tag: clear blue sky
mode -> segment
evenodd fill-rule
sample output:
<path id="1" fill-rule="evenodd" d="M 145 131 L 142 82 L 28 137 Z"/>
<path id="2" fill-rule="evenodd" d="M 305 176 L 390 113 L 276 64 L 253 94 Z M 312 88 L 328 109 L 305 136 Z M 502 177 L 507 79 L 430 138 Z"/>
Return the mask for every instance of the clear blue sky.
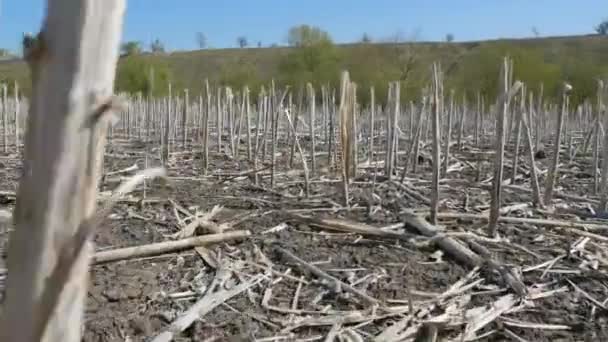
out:
<path id="1" fill-rule="evenodd" d="M 400 31 L 407 37 L 417 31 L 419 40 L 443 40 L 447 33 L 452 33 L 457 41 L 532 36 L 532 27 L 536 27 L 542 36 L 592 33 L 594 25 L 608 16 L 608 0 L 382 0 L 177 0 L 128 0 L 125 22 L 124 40 L 139 40 L 147 44 L 155 38 L 161 39 L 169 50 L 196 49 L 195 32 L 200 31 L 206 34 L 211 48 L 234 47 L 238 36 L 246 36 L 251 46 L 260 41 L 266 46 L 273 43 L 284 44 L 288 27 L 303 23 L 317 25 L 328 31 L 337 42 L 357 41 L 365 31 L 375 39 L 386 38 Z M 0 47 L 17 50 L 22 32 L 36 32 L 40 25 L 46 0 L 0 0 Z"/>

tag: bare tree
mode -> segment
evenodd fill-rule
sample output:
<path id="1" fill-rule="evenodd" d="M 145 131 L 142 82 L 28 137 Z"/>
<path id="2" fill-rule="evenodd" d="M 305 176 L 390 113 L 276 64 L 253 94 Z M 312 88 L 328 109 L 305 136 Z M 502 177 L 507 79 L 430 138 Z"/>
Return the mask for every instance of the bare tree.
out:
<path id="1" fill-rule="evenodd" d="M 150 51 L 153 53 L 157 54 L 161 54 L 165 52 L 165 48 L 163 43 L 157 37 L 150 45 Z"/>
<path id="2" fill-rule="evenodd" d="M 372 41 L 372 39 L 370 35 L 366 33 L 363 33 L 362 37 L 361 38 L 361 42 L 364 43 L 371 43 Z"/>
<path id="3" fill-rule="evenodd" d="M 196 39 L 198 46 L 200 49 L 204 49 L 207 48 L 208 44 L 207 36 L 202 32 L 197 32 L 196 35 Z"/>
<path id="4" fill-rule="evenodd" d="M 108 115 L 115 105 L 112 95 L 115 71 L 117 63 L 125 4 L 125 0 L 49 0 L 41 36 L 24 38 L 24 52 L 31 70 L 33 84 L 23 163 L 24 170 L 19 186 L 17 203 L 14 213 L 15 230 L 11 233 L 8 255 L 8 275 L 2 324 L 0 328 L 0 340 L 19 342 L 81 342 L 81 330 L 87 291 L 89 256 L 93 249 L 89 241 L 99 219 L 95 216 L 97 187 L 103 153 Z"/>
<path id="5" fill-rule="evenodd" d="M 608 19 L 605 19 L 599 24 L 595 27 L 595 30 L 598 34 L 603 35 L 608 35 Z"/>
<path id="6" fill-rule="evenodd" d="M 240 48 L 244 48 L 248 46 L 248 41 L 246 37 L 242 36 L 241 36 L 237 38 L 237 42 Z"/>
<path id="7" fill-rule="evenodd" d="M 531 29 L 534 36 L 537 38 L 540 36 L 540 32 L 536 26 L 533 26 Z"/>
<path id="8" fill-rule="evenodd" d="M 454 41 L 455 38 L 453 34 L 452 33 L 448 33 L 445 38 L 446 42 L 450 43 Z"/>
<path id="9" fill-rule="evenodd" d="M 420 35 L 420 31 L 415 31 L 407 36 L 401 32 L 398 32 L 388 39 L 388 42 L 391 43 L 391 47 L 389 51 L 391 62 L 395 65 L 398 70 L 398 75 L 399 81 L 406 83 L 410 78 L 413 70 L 415 69 L 418 62 L 418 55 L 416 50 L 415 43 Z"/>

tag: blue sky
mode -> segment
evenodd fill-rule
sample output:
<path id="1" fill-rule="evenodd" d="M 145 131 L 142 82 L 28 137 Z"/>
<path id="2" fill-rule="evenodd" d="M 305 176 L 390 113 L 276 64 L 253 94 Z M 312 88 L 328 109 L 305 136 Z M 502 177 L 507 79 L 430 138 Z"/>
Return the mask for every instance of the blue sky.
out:
<path id="1" fill-rule="evenodd" d="M 328 31 L 337 42 L 357 41 L 365 31 L 375 39 L 387 38 L 400 32 L 407 37 L 416 33 L 419 40 L 443 40 L 447 33 L 452 33 L 457 41 L 531 36 L 533 26 L 544 36 L 593 33 L 593 26 L 608 16 L 608 0 L 382 0 L 213 0 L 128 0 L 125 22 L 124 40 L 139 40 L 147 44 L 155 38 L 161 39 L 169 50 L 196 49 L 195 33 L 199 31 L 206 33 L 210 46 L 217 48 L 235 47 L 237 36 L 246 36 L 251 45 L 256 45 L 259 40 L 266 46 L 273 43 L 284 44 L 288 27 L 303 23 L 317 25 Z M 18 49 L 21 33 L 37 31 L 41 22 L 46 0 L 0 0 L 0 46 L 13 50 Z"/>

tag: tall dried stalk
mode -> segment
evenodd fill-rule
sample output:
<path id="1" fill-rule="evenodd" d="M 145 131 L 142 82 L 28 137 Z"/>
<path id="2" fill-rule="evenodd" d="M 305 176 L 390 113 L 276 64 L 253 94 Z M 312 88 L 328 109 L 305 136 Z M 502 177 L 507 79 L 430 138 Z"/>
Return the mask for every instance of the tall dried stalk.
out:
<path id="1" fill-rule="evenodd" d="M 264 122 L 262 148 L 262 160 L 266 160 L 266 158 L 268 147 L 268 136 L 269 128 L 271 117 L 271 110 L 272 94 L 268 94 L 264 100 L 264 106 L 263 110 L 264 116 Z"/>
<path id="2" fill-rule="evenodd" d="M 239 155 L 241 143 L 242 129 L 245 118 L 245 95 L 241 96 L 241 95 L 237 93 L 236 98 L 237 111 L 235 111 L 235 119 L 238 111 L 238 125 L 236 129 L 234 139 L 236 140 L 235 144 L 236 144 L 235 150 L 236 152 L 235 156 L 235 160 L 239 160 Z"/>
<path id="3" fill-rule="evenodd" d="M 20 118 L 20 105 L 19 90 L 19 86 L 17 82 L 15 80 L 14 87 L 14 99 L 15 103 L 14 114 L 15 121 L 14 142 L 17 153 L 19 152 L 20 140 L 20 134 L 19 136 L 20 130 L 19 120 Z"/>
<path id="4" fill-rule="evenodd" d="M 462 105 L 461 114 L 459 122 L 459 127 L 457 141 L 457 147 L 458 151 L 461 151 L 462 147 L 463 140 L 462 140 L 464 136 L 465 124 L 467 117 L 467 102 L 466 97 L 467 96 L 463 95 L 463 100 Z"/>
<path id="5" fill-rule="evenodd" d="M 7 86 L 6 84 L 2 84 L 2 96 L 3 108 L 2 113 L 3 135 L 3 151 L 4 153 L 8 153 L 8 135 L 9 137 L 8 130 L 8 103 L 7 90 Z"/>
<path id="6" fill-rule="evenodd" d="M 0 340 L 16 342 L 79 342 L 87 293 L 88 263 L 92 247 L 89 242 L 92 228 L 90 221 L 96 209 L 97 186 L 105 141 L 108 115 L 116 102 L 111 98 L 122 27 L 122 21 L 125 5 L 123 0 L 92 1 L 49 0 L 42 35 L 24 40 L 24 53 L 30 65 L 33 85 L 23 162 L 25 171 L 20 181 L 17 205 L 14 212 L 15 229 L 11 234 L 8 256 L 8 276 L 3 321 L 0 327 Z"/>
<path id="7" fill-rule="evenodd" d="M 236 139 L 235 134 L 235 127 L 236 125 L 235 120 L 234 99 L 234 95 L 230 87 L 226 87 L 226 113 L 228 121 L 228 137 L 230 141 L 230 152 L 233 157 L 236 157 L 237 155 L 235 140 Z"/>
<path id="8" fill-rule="evenodd" d="M 353 109 L 351 129 L 352 145 L 352 154 L 351 158 L 352 172 L 353 177 L 356 176 L 359 162 L 358 157 L 358 118 L 360 114 L 360 107 L 357 101 L 357 85 L 355 82 L 351 82 L 352 86 L 352 96 L 351 100 L 353 105 Z M 398 144 L 395 149 L 398 150 Z"/>
<path id="9" fill-rule="evenodd" d="M 418 161 L 420 150 L 420 142 L 422 135 L 423 131 L 427 125 L 430 120 L 429 116 L 426 115 L 426 111 L 427 105 L 433 102 L 433 101 L 430 95 L 428 96 L 424 95 L 422 103 L 422 109 L 419 120 L 419 128 L 420 132 L 415 136 L 412 144 L 414 149 L 413 152 L 413 166 L 412 171 L 415 175 L 417 173 Z"/>
<path id="10" fill-rule="evenodd" d="M 549 171 L 547 175 L 545 187 L 544 202 L 547 204 L 551 203 L 555 184 L 558 178 L 560 150 L 561 146 L 561 137 L 564 123 L 564 119 L 568 106 L 568 94 L 572 88 L 569 84 L 564 84 L 564 88 L 562 92 L 561 101 L 561 108 L 558 113 L 556 129 L 555 133 L 552 159 Z"/>
<path id="11" fill-rule="evenodd" d="M 315 91 L 312 84 L 308 83 L 307 86 L 308 97 L 309 107 L 309 122 L 310 124 L 309 131 L 311 143 L 311 173 L 314 178 L 316 171 L 316 147 L 315 132 L 316 110 L 316 106 Z"/>
<path id="12" fill-rule="evenodd" d="M 329 123 L 328 144 L 328 167 L 331 167 L 334 163 L 335 159 L 334 155 L 335 145 L 334 139 L 335 125 L 335 115 L 334 111 L 329 109 L 329 95 L 326 90 L 325 95 L 325 100 L 327 104 L 328 108 Z M 333 100 L 331 103 L 333 104 Z"/>
<path id="13" fill-rule="evenodd" d="M 386 176 L 390 179 L 392 178 L 394 170 L 396 158 L 396 150 L 398 139 L 398 120 L 400 108 L 400 82 L 393 82 L 389 89 L 389 99 L 388 103 L 391 109 L 391 111 L 388 117 L 386 129 L 387 129 L 387 149 L 385 163 L 385 170 Z"/>
<path id="14" fill-rule="evenodd" d="M 413 159 L 414 171 L 417 163 L 417 156 L 420 137 L 421 132 L 425 115 L 427 102 L 427 98 L 425 95 L 422 100 L 422 104 L 419 116 L 417 121 L 414 135 L 409 146 L 409 150 L 407 151 L 400 183 L 404 182 L 409 166 L 409 162 Z"/>
<path id="15" fill-rule="evenodd" d="M 368 162 L 370 166 L 371 164 L 373 159 L 374 153 L 374 134 L 375 112 L 375 91 L 374 87 L 371 87 L 370 92 L 370 126 L 368 154 Z"/>
<path id="16" fill-rule="evenodd" d="M 479 147 L 480 140 L 479 140 L 482 109 L 481 99 L 481 95 L 478 91 L 477 96 L 477 109 L 475 113 L 475 122 L 474 133 L 474 137 L 475 147 Z"/>
<path id="17" fill-rule="evenodd" d="M 300 87 L 298 98 L 298 102 L 297 107 L 294 114 L 294 128 L 297 133 L 298 128 L 299 118 L 299 114 L 302 110 L 304 93 L 304 88 Z M 295 155 L 296 151 L 295 140 L 294 142 L 292 137 L 291 130 L 289 130 L 288 140 L 291 139 L 291 146 L 289 163 L 289 167 L 293 169 Z M 292 98 L 291 93 L 289 97 L 290 104 L 289 105 L 290 111 L 293 106 L 295 108 L 291 102 Z"/>
<path id="18" fill-rule="evenodd" d="M 352 138 L 352 118 L 354 109 L 353 106 L 353 90 L 348 71 L 343 71 L 341 79 L 341 88 L 339 112 L 340 114 L 340 131 L 341 143 L 343 188 L 345 200 L 345 206 L 350 207 L 349 194 L 349 185 L 351 174 Z"/>
<path id="19" fill-rule="evenodd" d="M 271 117 L 271 154 L 271 188 L 274 188 L 275 181 L 276 167 L 276 144 L 278 132 L 276 122 L 277 124 L 278 109 L 277 111 L 278 104 L 276 101 L 276 97 L 274 81 L 271 86 L 270 95 L 270 108 L 268 113 Z"/>
<path id="20" fill-rule="evenodd" d="M 247 131 L 247 155 L 248 161 L 252 161 L 252 150 L 251 129 L 251 117 L 250 119 L 251 113 L 250 95 L 250 91 L 247 86 L 244 88 L 245 106 L 246 127 Z"/>
<path id="21" fill-rule="evenodd" d="M 181 126 L 181 142 L 182 148 L 186 149 L 187 141 L 187 128 L 188 118 L 189 112 L 188 114 L 189 104 L 189 91 L 188 89 L 184 89 L 184 101 L 182 111 Z"/>
<path id="22" fill-rule="evenodd" d="M 222 141 L 223 127 L 222 116 L 223 112 L 222 101 L 222 88 L 218 86 L 216 97 L 216 127 L 217 133 L 216 142 L 217 152 L 221 154 L 222 148 Z"/>
<path id="23" fill-rule="evenodd" d="M 439 123 L 441 112 L 440 102 L 441 103 L 440 95 L 442 84 L 441 73 L 440 68 L 437 63 L 434 63 L 432 68 L 433 76 L 433 102 L 432 125 L 433 142 L 432 147 L 432 152 L 433 166 L 431 188 L 431 197 L 430 218 L 431 224 L 436 225 L 437 223 L 437 217 L 439 197 L 439 189 L 440 155 L 440 123 Z"/>
<path id="24" fill-rule="evenodd" d="M 542 140 L 543 136 L 542 129 L 543 113 L 544 85 L 540 84 L 539 96 L 537 100 L 536 118 L 535 139 L 535 151 L 538 152 L 541 147 Z"/>
<path id="25" fill-rule="evenodd" d="M 594 140 L 593 157 L 592 170 L 593 168 L 594 184 L 593 193 L 596 194 L 599 189 L 599 179 L 598 175 L 599 161 L 599 148 L 601 136 L 600 134 L 601 114 L 603 110 L 603 103 L 604 83 L 602 80 L 598 80 L 597 102 L 597 107 L 595 121 L 594 129 L 595 133 Z"/>
<path id="26" fill-rule="evenodd" d="M 207 174 L 209 163 L 209 123 L 210 119 L 212 102 L 212 98 L 211 94 L 208 80 L 206 78 L 205 83 L 205 92 L 206 96 L 205 109 L 203 111 L 202 133 L 203 132 L 202 138 L 203 156 L 203 170 L 204 174 Z M 202 109 L 202 102 L 201 107 Z"/>
<path id="27" fill-rule="evenodd" d="M 164 126 L 163 143 L 161 155 L 161 160 L 166 167 L 169 161 L 170 145 L 171 122 L 172 106 L 172 86 L 170 83 L 168 87 L 169 90 L 169 94 L 166 100 L 166 111 L 164 117 Z"/>
<path id="28" fill-rule="evenodd" d="M 304 172 L 305 182 L 305 194 L 306 198 L 310 197 L 310 179 L 309 172 L 306 160 L 298 138 L 296 130 L 288 110 L 285 110 L 284 112 L 288 122 L 289 127 L 292 133 L 294 141 L 302 162 Z"/>
<path id="29" fill-rule="evenodd" d="M 454 114 L 454 90 L 452 90 L 450 96 L 450 106 L 448 112 L 447 122 L 446 127 L 445 141 L 444 148 L 444 157 L 441 172 L 441 177 L 446 177 L 449 164 L 450 146 L 451 142 L 452 128 L 452 118 Z"/>
<path id="30" fill-rule="evenodd" d="M 536 166 L 535 164 L 534 147 L 531 134 L 531 129 L 528 123 L 532 121 L 532 114 L 534 107 L 533 95 L 530 91 L 529 104 L 529 109 L 527 115 L 522 115 L 521 119 L 521 123 L 523 127 L 523 132 L 530 162 L 530 169 L 531 179 L 533 194 L 533 202 L 536 207 L 541 208 L 544 206 L 540 190 Z"/>
<path id="31" fill-rule="evenodd" d="M 518 171 L 519 151 L 520 149 L 521 139 L 522 117 L 525 116 L 526 95 L 526 91 L 525 86 L 522 86 L 520 102 L 520 107 L 518 111 L 516 111 L 514 121 L 515 119 L 515 147 L 514 154 L 512 162 L 512 173 L 511 184 L 515 184 L 516 178 Z"/>
<path id="32" fill-rule="evenodd" d="M 502 94 L 499 98 L 496 105 L 496 153 L 494 169 L 493 187 L 491 195 L 491 201 L 490 214 L 488 228 L 488 236 L 495 236 L 500 212 L 499 212 L 502 201 L 502 185 L 504 165 L 505 135 L 505 120 L 509 110 L 509 104 L 512 98 L 519 90 L 522 85 L 521 82 L 517 82 L 512 87 L 509 83 L 509 78 L 511 74 L 510 68 L 512 64 L 508 58 L 505 57 L 501 74 L 501 87 L 504 89 Z"/>
<path id="33" fill-rule="evenodd" d="M 599 211 L 603 213 L 606 212 L 606 208 L 608 201 L 608 132 L 604 132 L 604 141 L 602 155 L 602 168 L 601 172 L 600 195 L 600 202 Z M 606 109 L 603 102 L 603 99 L 605 88 L 603 81 L 600 84 L 600 88 L 601 96 L 599 102 L 599 117 L 604 117 L 604 127 L 608 129 L 608 115 L 606 115 Z"/>

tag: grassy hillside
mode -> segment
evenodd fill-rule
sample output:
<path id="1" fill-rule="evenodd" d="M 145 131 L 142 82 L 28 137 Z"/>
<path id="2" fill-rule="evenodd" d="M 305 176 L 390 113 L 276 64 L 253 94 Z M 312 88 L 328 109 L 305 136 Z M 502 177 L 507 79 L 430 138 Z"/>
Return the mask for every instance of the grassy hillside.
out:
<path id="1" fill-rule="evenodd" d="M 525 81 L 535 90 L 543 83 L 549 96 L 554 94 L 560 82 L 567 80 L 575 86 L 575 100 L 579 101 L 594 94 L 595 78 L 608 76 L 608 36 L 584 36 L 455 43 L 351 44 L 336 46 L 337 63 L 335 67 L 312 73 L 292 75 L 282 67 L 292 56 L 294 49 L 284 47 L 270 48 L 223 49 L 180 52 L 157 55 L 145 54 L 130 62 L 142 71 L 153 67 L 165 73 L 164 78 L 170 81 L 176 91 L 187 87 L 194 95 L 202 90 L 205 77 L 215 84 L 221 83 L 239 87 L 246 83 L 256 89 L 262 84 L 268 84 L 273 78 L 279 83 L 295 83 L 314 82 L 320 79 L 335 80 L 341 68 L 349 70 L 354 81 L 360 83 L 361 97 L 365 101 L 368 86 L 375 86 L 381 99 L 385 94 L 387 81 L 403 79 L 405 98 L 416 98 L 428 81 L 429 69 L 432 62 L 437 61 L 442 63 L 448 86 L 471 96 L 480 90 L 490 97 L 494 95 L 501 57 L 508 54 L 515 59 L 515 77 Z M 27 66 L 21 61 L 0 62 L 0 78 L 8 81 L 17 80 L 25 90 L 29 90 Z M 143 91 L 141 83 L 132 80 L 134 76 L 118 75 L 117 86 L 120 90 Z M 126 66 L 127 58 L 122 58 L 119 73 L 124 73 L 131 68 Z M 163 77 L 157 77 L 155 89 L 165 88 Z"/>

